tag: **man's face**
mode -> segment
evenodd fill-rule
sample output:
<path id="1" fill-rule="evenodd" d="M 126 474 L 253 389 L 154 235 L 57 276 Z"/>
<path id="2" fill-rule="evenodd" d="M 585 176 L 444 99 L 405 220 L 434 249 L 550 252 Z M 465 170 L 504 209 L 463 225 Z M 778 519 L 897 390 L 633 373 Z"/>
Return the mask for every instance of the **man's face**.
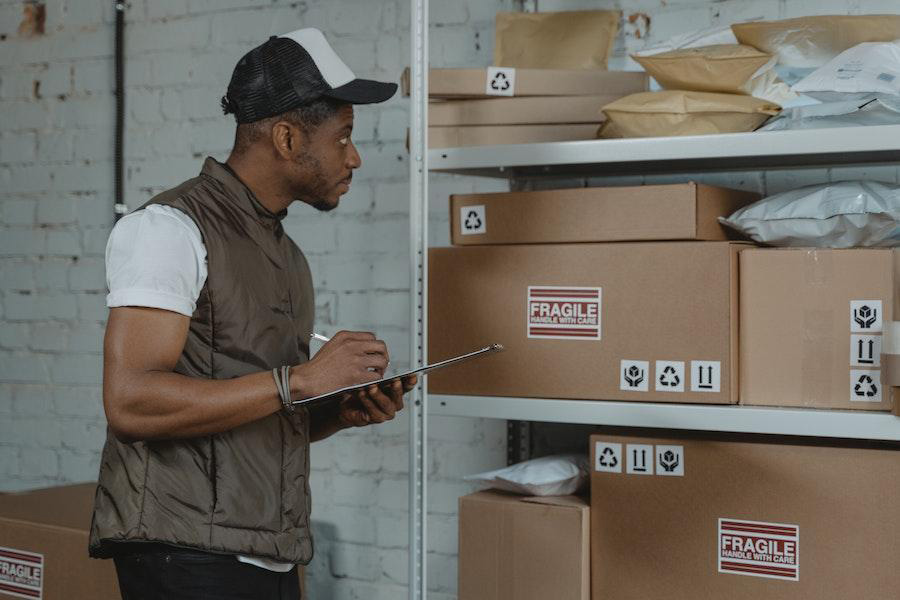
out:
<path id="1" fill-rule="evenodd" d="M 353 105 L 343 105 L 336 114 L 308 132 L 305 143 L 293 161 L 292 178 L 294 185 L 295 198 L 323 211 L 328 211 L 337 207 L 340 197 L 349 191 L 353 171 L 361 165 L 361 159 L 351 139 L 353 124 Z"/>

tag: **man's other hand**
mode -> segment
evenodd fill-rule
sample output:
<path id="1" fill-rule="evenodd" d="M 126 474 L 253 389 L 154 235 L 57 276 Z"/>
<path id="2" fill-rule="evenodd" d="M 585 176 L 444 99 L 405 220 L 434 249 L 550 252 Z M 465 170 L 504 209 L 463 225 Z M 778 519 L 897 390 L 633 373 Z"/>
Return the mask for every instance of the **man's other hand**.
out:
<path id="1" fill-rule="evenodd" d="M 342 428 L 357 427 L 389 421 L 404 407 L 403 395 L 415 387 L 418 380 L 416 374 L 401 379 L 396 379 L 381 386 L 372 385 L 347 395 L 342 400 L 338 409 L 338 422 Z"/>

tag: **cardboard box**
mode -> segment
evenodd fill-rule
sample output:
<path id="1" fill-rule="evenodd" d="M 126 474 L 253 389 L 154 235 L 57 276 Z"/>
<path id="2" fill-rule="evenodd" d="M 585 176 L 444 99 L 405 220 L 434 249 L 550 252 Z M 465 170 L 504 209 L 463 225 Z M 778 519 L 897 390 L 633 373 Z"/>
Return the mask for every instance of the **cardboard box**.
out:
<path id="1" fill-rule="evenodd" d="M 883 325 L 894 319 L 894 292 L 900 280 L 900 251 L 885 249 L 750 249 L 741 254 L 741 404 L 890 411 L 892 405 L 890 387 L 882 387 L 880 359 Z"/>
<path id="2" fill-rule="evenodd" d="M 452 244 L 457 245 L 675 240 L 726 240 L 732 234 L 717 221 L 717 217 L 730 215 L 738 209 L 759 199 L 759 194 L 693 183 L 626 187 L 600 187 L 451 196 L 450 218 Z"/>
<path id="3" fill-rule="evenodd" d="M 738 253 L 747 244 L 723 242 L 660 242 L 648 243 L 481 246 L 430 249 L 429 254 L 428 322 L 429 360 L 437 361 L 494 343 L 504 344 L 505 351 L 429 374 L 428 383 L 430 393 L 447 394 L 720 404 L 737 403 L 738 313 L 737 275 Z"/>
<path id="4" fill-rule="evenodd" d="M 52 600 L 112 600 L 121 598 L 114 561 L 89 558 L 88 543 L 96 484 L 92 482 L 16 493 L 0 494 L 0 599 L 15 598 L 28 598 Z M 305 588 L 304 568 L 298 570 L 301 594 Z"/>
<path id="5" fill-rule="evenodd" d="M 592 598 L 622 600 L 724 598 L 731 600 L 797 600 L 897 598 L 900 591 L 900 571 L 897 567 L 900 514 L 891 496 L 900 488 L 900 451 L 897 446 L 865 447 L 804 445 L 801 441 L 757 436 L 726 438 L 635 437 L 603 434 L 591 436 L 593 470 L 591 480 Z"/>
<path id="6" fill-rule="evenodd" d="M 584 96 L 614 95 L 618 97 L 649 90 L 649 78 L 645 72 L 638 72 L 565 69 L 501 69 L 505 76 L 514 70 L 512 83 L 506 76 L 501 90 L 488 94 L 489 74 L 491 70 L 492 81 L 497 80 L 493 68 L 446 68 L 429 70 L 429 97 L 433 99 L 486 98 L 500 95 L 513 96 Z M 410 71 L 407 67 L 401 78 L 401 87 L 404 95 L 408 96 L 410 92 Z"/>
<path id="7" fill-rule="evenodd" d="M 598 123 L 590 124 L 517 125 L 445 127 L 429 127 L 429 148 L 442 148 L 495 145 L 587 140 L 596 138 Z"/>
<path id="8" fill-rule="evenodd" d="M 437 101 L 429 103 L 428 114 L 429 126 L 502 125 L 545 124 L 560 123 L 591 123 L 598 125 L 606 118 L 600 110 L 604 105 L 617 99 L 616 95 L 591 96 L 529 97 Z"/>
<path id="9" fill-rule="evenodd" d="M 459 600 L 588 600 L 590 596 L 590 512 L 586 501 L 575 496 L 553 497 L 524 497 L 497 491 L 485 491 L 459 498 Z"/>
<path id="10" fill-rule="evenodd" d="M 0 598 L 22 598 L 82 600 L 114 599 L 120 597 L 113 561 L 91 559 L 88 555 L 88 539 L 96 483 L 85 483 L 18 493 L 0 495 Z"/>

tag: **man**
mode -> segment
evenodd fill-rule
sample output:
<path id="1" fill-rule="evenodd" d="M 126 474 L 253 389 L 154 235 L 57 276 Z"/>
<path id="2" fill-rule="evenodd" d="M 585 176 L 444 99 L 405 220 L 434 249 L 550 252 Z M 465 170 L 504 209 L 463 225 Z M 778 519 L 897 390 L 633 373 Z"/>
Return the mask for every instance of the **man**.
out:
<path id="1" fill-rule="evenodd" d="M 403 406 L 402 395 L 416 384 L 414 376 L 312 408 L 292 409 L 291 401 L 382 378 L 389 359 L 387 347 L 370 332 L 339 332 L 309 360 L 314 307 L 311 277 L 306 259 L 280 226 L 288 206 L 298 199 L 324 212 L 336 208 L 362 161 L 351 140 L 354 104 L 382 102 L 394 95 L 397 85 L 357 79 L 316 29 L 302 29 L 267 41 L 245 55 L 236 66 L 222 105 L 238 122 L 234 148 L 225 165 L 208 157 L 199 176 L 159 195 L 116 225 L 107 244 L 108 318 L 104 348 L 104 405 L 110 429 L 103 452 L 90 541 L 91 556 L 114 557 L 123 599 L 252 598 L 299 598 L 296 564 L 308 564 L 313 552 L 309 524 L 309 444 L 342 429 L 390 420 Z"/>

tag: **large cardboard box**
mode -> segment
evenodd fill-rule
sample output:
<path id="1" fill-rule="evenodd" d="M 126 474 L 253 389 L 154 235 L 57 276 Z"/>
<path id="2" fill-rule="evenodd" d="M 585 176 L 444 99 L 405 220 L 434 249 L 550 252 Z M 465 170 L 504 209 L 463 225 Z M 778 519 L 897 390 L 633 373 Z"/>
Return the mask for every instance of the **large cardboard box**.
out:
<path id="1" fill-rule="evenodd" d="M 524 497 L 497 491 L 485 491 L 459 498 L 459 600 L 588 600 L 590 596 L 590 513 L 587 501 L 574 496 L 552 497 Z"/>
<path id="2" fill-rule="evenodd" d="M 485 98 L 497 96 L 591 96 L 608 95 L 623 96 L 649 90 L 649 77 L 643 72 L 587 70 L 507 68 L 443 68 L 429 70 L 429 97 L 433 99 Z M 410 94 L 410 71 L 408 67 L 401 76 L 401 85 L 404 96 Z"/>
<path id="3" fill-rule="evenodd" d="M 16 493 L 0 493 L 0 599 L 13 598 L 28 598 L 52 600 L 118 600 L 120 596 L 114 562 L 110 560 L 91 559 L 88 555 L 88 543 L 96 484 L 92 482 Z M 305 570 L 301 565 L 298 569 L 301 595 L 305 599 Z"/>
<path id="4" fill-rule="evenodd" d="M 0 598 L 30 598 L 54 600 L 96 600 L 119 599 L 119 594 L 114 564 L 109 560 L 96 560 L 88 557 L 88 538 L 96 483 L 87 483 L 25 492 L 0 495 Z"/>
<path id="5" fill-rule="evenodd" d="M 724 242 L 661 242 L 641 243 L 481 246 L 430 249 L 428 300 L 429 360 L 440 360 L 494 343 L 504 344 L 505 351 L 429 374 L 428 383 L 431 393 L 690 403 L 736 404 L 738 345 L 737 279 L 738 253 L 747 244 Z"/>
<path id="6" fill-rule="evenodd" d="M 454 245 L 675 240 L 727 240 L 730 234 L 716 219 L 759 199 L 759 194 L 693 183 L 616 187 L 599 187 L 504 193 L 452 195 L 450 205 L 451 238 Z"/>
<path id="7" fill-rule="evenodd" d="M 428 134 L 429 138 L 428 142 L 429 148 L 445 148 L 487 145 L 495 145 L 574 141 L 594 139 L 598 124 L 589 124 L 515 125 L 446 127 L 429 127 Z"/>
<path id="8" fill-rule="evenodd" d="M 892 406 L 891 387 L 882 385 L 881 368 L 882 330 L 894 317 L 895 291 L 900 280 L 900 251 L 885 249 L 749 249 L 741 254 L 741 404 L 890 411 Z"/>
<path id="9" fill-rule="evenodd" d="M 797 440 L 744 436 L 731 439 L 628 436 L 602 433 L 591 437 L 593 473 L 591 478 L 592 598 L 596 600 L 696 600 L 700 598 L 739 600 L 812 600 L 835 599 L 874 600 L 900 597 L 900 569 L 896 568 L 900 547 L 900 514 L 893 496 L 900 487 L 900 446 L 865 447 L 805 445 Z"/>
<path id="10" fill-rule="evenodd" d="M 590 123 L 597 125 L 605 119 L 601 109 L 604 105 L 617 99 L 617 95 L 595 96 L 543 97 L 499 98 L 472 100 L 453 100 L 430 102 L 428 109 L 429 126 L 511 125 L 565 123 L 563 124 Z"/>

